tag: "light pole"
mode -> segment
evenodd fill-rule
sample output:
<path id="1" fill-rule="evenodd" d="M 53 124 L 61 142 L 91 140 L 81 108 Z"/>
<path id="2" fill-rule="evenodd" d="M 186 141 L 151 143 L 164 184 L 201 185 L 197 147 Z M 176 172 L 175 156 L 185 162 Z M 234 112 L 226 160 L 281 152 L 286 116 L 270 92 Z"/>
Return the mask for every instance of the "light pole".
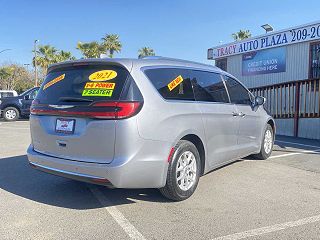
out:
<path id="1" fill-rule="evenodd" d="M 38 84 L 38 79 L 37 64 L 37 60 L 36 62 L 37 56 L 37 44 L 39 40 L 35 40 L 34 43 L 34 60 L 35 76 L 35 85 L 37 88 Z"/>
<path id="2" fill-rule="evenodd" d="M 30 63 L 26 63 L 22 65 L 26 66 L 26 67 L 29 72 L 29 67 L 31 64 Z"/>
<path id="3" fill-rule="evenodd" d="M 11 50 L 13 49 L 3 49 L 5 50 L 1 50 L 0 53 Z"/>
<path id="4" fill-rule="evenodd" d="M 266 35 L 269 31 L 270 32 L 274 30 L 272 26 L 269 24 L 265 24 L 261 26 L 266 32 Z"/>

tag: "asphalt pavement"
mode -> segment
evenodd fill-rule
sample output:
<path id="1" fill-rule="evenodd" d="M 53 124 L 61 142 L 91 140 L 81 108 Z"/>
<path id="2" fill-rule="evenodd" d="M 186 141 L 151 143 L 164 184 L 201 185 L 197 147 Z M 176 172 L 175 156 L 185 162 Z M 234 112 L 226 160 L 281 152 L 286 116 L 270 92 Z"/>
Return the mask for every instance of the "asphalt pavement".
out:
<path id="1" fill-rule="evenodd" d="M 248 157 L 211 172 L 200 179 L 198 189 L 190 199 L 182 202 L 172 202 L 162 197 L 157 189 L 111 189 L 62 178 L 37 171 L 29 167 L 27 162 L 26 151 L 30 141 L 29 125 L 28 120 L 10 123 L 0 121 L 0 239 L 204 239 L 208 240 L 263 239 L 320 239 L 320 141 L 283 137 L 278 137 L 271 159 L 264 161 L 258 161 Z"/>

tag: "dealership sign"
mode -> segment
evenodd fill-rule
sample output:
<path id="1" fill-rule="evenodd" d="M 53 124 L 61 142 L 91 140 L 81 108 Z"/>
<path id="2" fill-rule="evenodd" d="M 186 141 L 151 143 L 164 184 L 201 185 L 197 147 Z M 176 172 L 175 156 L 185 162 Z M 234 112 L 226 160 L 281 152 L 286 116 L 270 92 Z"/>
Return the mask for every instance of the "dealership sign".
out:
<path id="1" fill-rule="evenodd" d="M 273 73 L 286 72 L 286 47 L 278 47 L 280 48 L 275 48 L 257 51 L 246 53 L 242 55 L 242 75 L 245 76 L 264 74 Z"/>
<path id="2" fill-rule="evenodd" d="M 274 32 L 270 33 L 270 34 L 235 42 L 228 44 L 208 49 L 208 59 L 216 59 L 230 56 L 269 48 L 282 46 L 296 43 L 315 40 L 320 39 L 320 23 L 318 22 L 282 31 Z"/>

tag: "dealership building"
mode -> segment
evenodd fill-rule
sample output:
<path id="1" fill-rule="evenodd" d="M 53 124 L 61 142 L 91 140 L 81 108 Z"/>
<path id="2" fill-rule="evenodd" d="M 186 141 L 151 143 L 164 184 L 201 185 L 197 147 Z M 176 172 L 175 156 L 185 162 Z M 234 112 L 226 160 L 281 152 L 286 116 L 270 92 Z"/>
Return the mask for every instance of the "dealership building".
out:
<path id="1" fill-rule="evenodd" d="M 279 31 L 273 31 L 260 36 L 249 38 L 244 40 L 218 46 L 208 49 L 208 59 L 215 60 L 215 65 L 237 77 L 243 83 L 256 95 L 265 96 L 267 100 L 265 105 L 268 110 L 276 120 L 278 134 L 283 135 L 301 137 L 313 139 L 320 139 L 320 90 L 319 86 L 320 80 L 320 21 Z"/>

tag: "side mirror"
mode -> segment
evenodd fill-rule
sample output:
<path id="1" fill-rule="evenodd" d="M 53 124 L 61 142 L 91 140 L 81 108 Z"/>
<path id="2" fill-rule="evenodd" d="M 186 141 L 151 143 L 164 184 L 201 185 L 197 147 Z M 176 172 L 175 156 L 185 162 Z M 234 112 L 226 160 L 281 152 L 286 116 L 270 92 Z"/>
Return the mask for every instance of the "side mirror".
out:
<path id="1" fill-rule="evenodd" d="M 266 98 L 260 96 L 256 96 L 254 101 L 254 105 L 257 106 L 263 105 L 265 103 L 266 99 Z"/>
<path id="2" fill-rule="evenodd" d="M 30 96 L 29 95 L 25 95 L 24 98 L 24 100 L 29 100 L 30 98 Z"/>

